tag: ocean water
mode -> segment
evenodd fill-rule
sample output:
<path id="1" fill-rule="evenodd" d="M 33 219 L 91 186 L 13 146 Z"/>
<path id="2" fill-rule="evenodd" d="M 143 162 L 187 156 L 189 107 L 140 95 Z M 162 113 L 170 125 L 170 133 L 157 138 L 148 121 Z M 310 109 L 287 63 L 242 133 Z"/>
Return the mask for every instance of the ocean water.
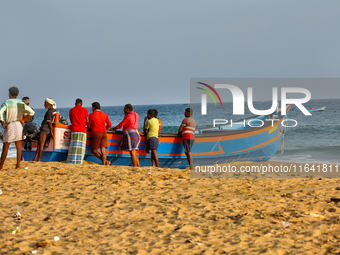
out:
<path id="1" fill-rule="evenodd" d="M 306 108 L 318 108 L 326 105 L 325 111 L 319 112 L 311 112 L 313 116 L 306 116 L 300 112 L 290 111 L 288 117 L 298 121 L 297 127 L 289 128 L 284 137 L 284 153 L 278 152 L 271 160 L 285 162 L 308 163 L 325 163 L 340 164 L 340 116 L 339 118 L 340 103 L 340 99 L 329 99 L 327 100 L 312 100 L 306 104 Z"/>
<path id="2" fill-rule="evenodd" d="M 311 112 L 313 116 L 306 116 L 301 112 L 290 111 L 287 118 L 296 120 L 299 124 L 295 127 L 289 127 L 284 136 L 284 150 L 282 154 L 280 148 L 271 160 L 280 162 L 336 164 L 340 164 L 340 120 L 339 116 L 340 104 L 340 100 L 336 99 L 328 99 L 324 100 L 312 100 L 303 105 L 307 108 L 318 108 L 326 105 L 326 110 L 322 112 Z M 140 117 L 140 131 L 142 128 L 143 120 L 146 115 L 147 110 L 152 108 L 158 110 L 158 116 L 162 121 L 162 132 L 176 132 L 180 124 L 184 117 L 184 110 L 190 105 L 176 104 L 165 104 L 161 105 L 138 105 L 134 106 L 134 111 L 138 113 Z M 206 116 L 200 115 L 200 105 L 192 105 L 194 112 L 193 116 L 196 120 L 198 128 L 212 125 L 214 119 L 223 119 L 235 121 L 241 119 L 252 116 L 245 106 L 245 116 L 232 116 L 232 103 L 223 103 L 223 107 L 208 104 L 208 111 Z M 102 111 L 108 114 L 114 127 L 124 118 L 123 106 L 113 106 L 111 107 L 102 107 Z M 35 109 L 36 113 L 34 122 L 41 124 L 46 109 Z M 269 109 L 273 102 L 255 102 L 253 106 L 257 109 Z M 59 108 L 60 114 L 68 119 L 68 113 L 70 108 Z M 9 151 L 9 156 L 14 157 L 16 153 L 14 145 L 12 144 Z M 293 125 L 293 122 L 289 122 L 288 125 Z M 92 109 L 88 108 L 90 114 Z"/>

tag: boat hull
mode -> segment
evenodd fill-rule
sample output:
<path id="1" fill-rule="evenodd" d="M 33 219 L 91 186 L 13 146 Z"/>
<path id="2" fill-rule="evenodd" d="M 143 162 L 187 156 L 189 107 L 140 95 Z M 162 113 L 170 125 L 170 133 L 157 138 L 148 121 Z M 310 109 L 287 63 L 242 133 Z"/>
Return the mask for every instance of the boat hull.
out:
<path id="1" fill-rule="evenodd" d="M 276 153 L 281 141 L 282 131 L 281 121 L 263 127 L 243 130 L 207 130 L 197 135 L 192 150 L 193 161 L 195 166 L 219 164 L 232 162 L 247 161 L 264 161 L 268 160 Z M 159 134 L 159 147 L 157 151 L 159 159 L 160 167 L 181 168 L 189 167 L 182 143 L 182 138 L 173 134 Z M 66 161 L 70 139 L 70 127 L 60 124 L 54 124 L 55 138 L 47 144 L 42 157 L 42 161 Z M 121 133 L 116 133 L 108 132 L 108 138 L 109 146 L 107 150 L 107 159 L 114 165 L 132 165 L 130 154 L 119 149 L 118 145 L 122 135 Z M 151 156 L 145 152 L 146 138 L 143 134 L 137 155 L 140 161 L 141 166 L 151 166 Z M 101 161 L 92 154 L 90 146 L 91 142 L 91 134 L 87 132 L 87 140 L 85 160 L 101 164 Z M 33 142 L 31 151 L 24 148 L 25 142 L 22 142 L 22 150 L 24 159 L 28 161 L 33 159 L 37 143 Z"/>

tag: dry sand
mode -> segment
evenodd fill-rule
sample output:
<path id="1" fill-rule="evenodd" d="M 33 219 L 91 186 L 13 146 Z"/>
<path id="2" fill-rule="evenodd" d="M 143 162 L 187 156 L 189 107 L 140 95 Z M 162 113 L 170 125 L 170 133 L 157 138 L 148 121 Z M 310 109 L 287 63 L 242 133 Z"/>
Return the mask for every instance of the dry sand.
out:
<path id="1" fill-rule="evenodd" d="M 135 172 L 131 167 L 117 166 L 102 166 L 88 163 L 80 166 L 63 163 L 38 163 L 22 162 L 20 169 L 16 171 L 13 159 L 7 159 L 4 168 L 0 173 L 0 188 L 3 192 L 0 196 L 0 254 L 90 254 L 279 254 L 317 254 L 340 253 L 340 206 L 335 202 L 330 202 L 331 198 L 340 198 L 340 180 L 336 178 L 281 178 L 277 179 L 265 178 L 220 178 L 190 179 L 189 170 L 140 168 Z M 22 231 L 14 235 L 8 231 L 21 225 Z M 19 210 L 22 216 L 21 221 L 12 216 Z M 307 213 L 315 213 L 324 217 L 301 216 Z M 54 240 L 55 235 L 59 237 L 59 241 Z M 289 222 L 289 226 L 283 227 Z"/>

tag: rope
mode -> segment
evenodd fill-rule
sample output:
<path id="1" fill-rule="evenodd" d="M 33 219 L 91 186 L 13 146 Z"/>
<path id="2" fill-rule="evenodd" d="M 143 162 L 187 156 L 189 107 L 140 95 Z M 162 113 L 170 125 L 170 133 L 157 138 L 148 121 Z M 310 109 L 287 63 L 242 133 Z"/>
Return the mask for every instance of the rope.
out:
<path id="1" fill-rule="evenodd" d="M 284 151 L 284 136 L 285 134 L 288 130 L 288 126 L 283 127 L 282 123 L 281 126 L 282 137 L 281 142 L 281 155 Z"/>

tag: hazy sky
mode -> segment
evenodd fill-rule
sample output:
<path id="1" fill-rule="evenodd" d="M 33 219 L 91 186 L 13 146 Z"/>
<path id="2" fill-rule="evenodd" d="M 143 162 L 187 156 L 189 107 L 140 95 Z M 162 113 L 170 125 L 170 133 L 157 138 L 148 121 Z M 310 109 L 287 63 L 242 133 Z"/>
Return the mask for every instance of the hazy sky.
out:
<path id="1" fill-rule="evenodd" d="M 136 1 L 92 0 L 0 0 L 0 102 L 5 101 L 8 97 L 8 87 L 17 86 L 20 90 L 20 97 L 27 96 L 31 97 L 31 105 L 35 108 L 42 108 L 45 97 L 52 97 L 60 107 L 71 107 L 77 97 L 82 98 L 86 107 L 96 100 L 103 106 L 133 104 L 189 103 L 190 99 L 190 78 L 221 78 L 225 77 L 244 78 L 256 78 L 339 77 L 340 59 L 340 38 L 339 34 L 340 20 L 340 1 L 289 0 L 281 1 L 264 0 L 204 1 L 158 1 L 140 0 Z M 334 87 L 334 91 L 325 91 L 322 97 L 339 98 L 340 88 Z"/>

